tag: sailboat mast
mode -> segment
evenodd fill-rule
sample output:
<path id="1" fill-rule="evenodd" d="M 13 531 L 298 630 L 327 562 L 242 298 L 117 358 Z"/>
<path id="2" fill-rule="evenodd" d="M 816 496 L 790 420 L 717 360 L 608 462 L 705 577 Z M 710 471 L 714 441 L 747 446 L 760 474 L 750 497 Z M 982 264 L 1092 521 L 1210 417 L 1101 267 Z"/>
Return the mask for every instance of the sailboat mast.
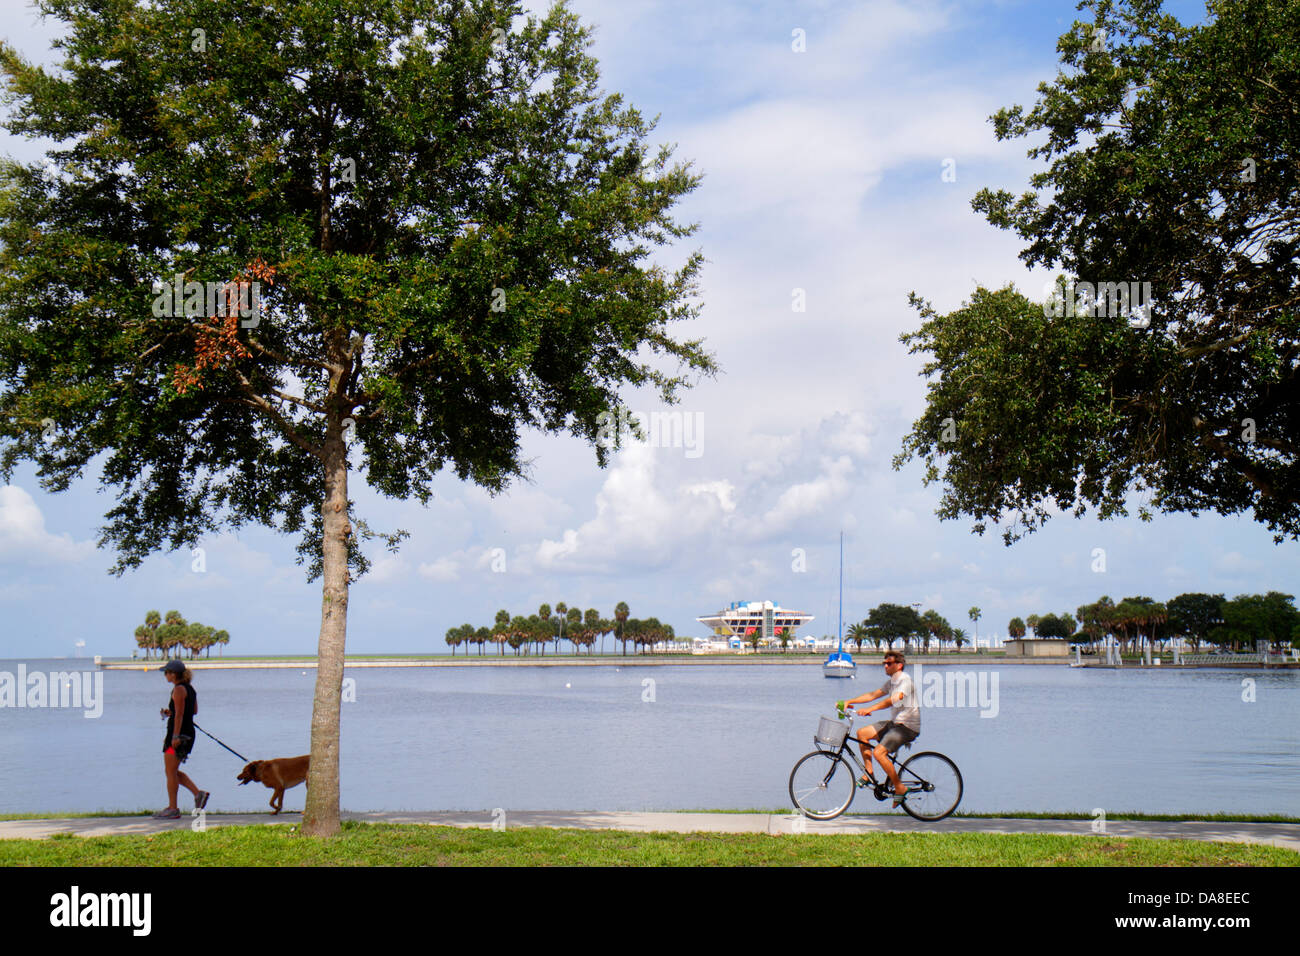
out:
<path id="1" fill-rule="evenodd" d="M 839 620 L 838 624 L 839 634 L 839 651 L 843 653 L 843 629 L 842 625 L 843 609 L 843 595 L 842 591 L 843 579 L 843 533 L 841 530 L 840 541 L 840 562 L 839 585 Z"/>

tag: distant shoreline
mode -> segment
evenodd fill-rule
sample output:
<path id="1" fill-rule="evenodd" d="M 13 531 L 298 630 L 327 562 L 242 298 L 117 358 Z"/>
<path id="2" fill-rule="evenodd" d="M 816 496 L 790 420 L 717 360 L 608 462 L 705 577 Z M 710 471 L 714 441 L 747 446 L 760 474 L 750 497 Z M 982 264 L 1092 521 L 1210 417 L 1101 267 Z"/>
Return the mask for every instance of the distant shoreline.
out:
<path id="1" fill-rule="evenodd" d="M 439 667 L 562 667 L 769 666 L 783 665 L 818 666 L 826 661 L 822 654 L 730 654 L 725 652 L 705 655 L 678 654 L 527 657 L 426 655 L 347 655 L 344 668 Z M 1001 649 L 979 653 L 909 654 L 908 664 L 937 665 L 952 664 L 1079 666 L 1105 670 L 1156 669 L 1138 657 L 1126 658 L 1121 668 L 1095 658 L 1076 663 L 1073 657 L 1007 657 Z M 274 669 L 317 668 L 317 656 L 287 656 L 269 655 L 187 659 L 179 658 L 192 670 Z M 157 671 L 163 663 L 161 659 L 100 658 L 39 658 L 54 663 L 65 661 L 116 671 Z M 1288 662 L 1282 664 L 1229 660 L 1176 664 L 1166 658 L 1161 669 L 1299 670 L 1300 663 Z M 875 675 L 883 652 L 865 651 L 856 653 L 859 673 Z M 0 666 L 10 660 L 17 662 L 34 660 L 29 658 L 0 659 Z"/>
<path id="2" fill-rule="evenodd" d="M 761 666 L 784 665 L 820 666 L 826 659 L 820 655 L 717 655 L 654 655 L 544 658 L 540 657 L 414 657 L 362 655 L 345 659 L 345 668 L 372 667 L 526 667 L 611 666 L 615 667 L 670 666 Z M 225 658 L 184 661 L 191 670 L 228 669 L 269 669 L 316 668 L 316 657 L 297 658 Z M 1065 664 L 1064 658 L 1006 658 L 998 654 L 968 654 L 910 656 L 907 663 L 933 664 L 980 661 L 1013 664 Z M 155 670 L 162 664 L 158 661 L 102 660 L 100 666 L 103 670 Z M 880 665 L 873 654 L 865 653 L 861 657 L 872 659 L 858 666 L 873 670 Z"/>

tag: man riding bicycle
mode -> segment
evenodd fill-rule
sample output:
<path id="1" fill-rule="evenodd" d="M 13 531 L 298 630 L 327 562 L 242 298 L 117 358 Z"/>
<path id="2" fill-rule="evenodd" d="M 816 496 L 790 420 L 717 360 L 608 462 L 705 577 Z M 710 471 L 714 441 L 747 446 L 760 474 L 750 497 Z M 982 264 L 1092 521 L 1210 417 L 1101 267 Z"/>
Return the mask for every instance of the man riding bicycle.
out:
<path id="1" fill-rule="evenodd" d="M 891 719 L 857 729 L 857 737 L 867 774 L 871 774 L 872 764 L 868 749 L 869 741 L 880 738 L 873 752 L 894 788 L 895 795 L 892 806 L 898 808 L 908 790 L 900 782 L 896 768 L 886 755 L 917 739 L 920 729 L 920 717 L 914 684 L 909 674 L 904 673 L 905 659 L 903 653 L 888 651 L 883 660 L 887 680 L 878 690 L 846 701 L 836 702 L 839 710 L 882 697 L 886 698 L 871 707 L 856 709 L 859 714 L 868 714 L 876 710 L 892 706 L 894 710 Z M 859 780 L 859 786 L 868 786 L 871 782 L 866 775 Z"/>

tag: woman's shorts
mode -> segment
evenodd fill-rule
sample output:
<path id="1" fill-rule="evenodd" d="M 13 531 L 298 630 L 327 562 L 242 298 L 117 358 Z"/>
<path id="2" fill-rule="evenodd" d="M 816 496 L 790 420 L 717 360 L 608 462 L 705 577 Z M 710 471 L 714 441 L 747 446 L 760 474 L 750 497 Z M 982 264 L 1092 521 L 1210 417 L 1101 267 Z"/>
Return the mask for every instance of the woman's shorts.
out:
<path id="1" fill-rule="evenodd" d="M 171 745 L 163 749 L 164 754 L 175 754 L 178 758 L 178 763 L 183 763 L 187 760 L 193 745 L 193 737 L 186 735 L 180 736 L 180 746 L 174 749 Z"/>

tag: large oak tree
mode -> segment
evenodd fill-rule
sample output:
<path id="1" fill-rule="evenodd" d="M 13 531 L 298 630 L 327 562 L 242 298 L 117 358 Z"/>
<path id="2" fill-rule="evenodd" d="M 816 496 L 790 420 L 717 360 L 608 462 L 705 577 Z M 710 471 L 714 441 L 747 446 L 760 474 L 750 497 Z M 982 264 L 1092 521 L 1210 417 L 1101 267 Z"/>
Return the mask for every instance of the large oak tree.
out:
<path id="1" fill-rule="evenodd" d="M 993 225 L 1013 231 L 1028 243 L 1020 256 L 1026 263 L 1062 271 L 1063 293 L 1080 283 L 1150 283 L 1151 309 L 1127 313 L 1109 297 L 1088 308 L 980 288 L 964 306 L 944 316 L 913 294 L 924 324 L 902 340 L 930 357 L 928 407 L 905 439 L 895 467 L 918 455 L 926 461 L 926 483 L 943 478 L 942 518 L 973 517 L 981 534 L 989 521 L 1007 520 L 1006 543 L 1042 525 L 1052 506 L 1080 515 L 1093 506 L 1103 518 L 1123 513 L 1131 491 L 1150 492 L 1139 513 L 1148 520 L 1153 510 L 1252 514 L 1281 540 L 1300 535 L 1300 165 L 1300 5 L 1292 0 L 1217 0 L 1208 4 L 1206 24 L 1187 27 L 1162 11 L 1159 0 L 1085 0 L 1092 22 L 1077 22 L 1059 40 L 1062 70 L 1029 111 L 1015 105 L 992 117 L 998 138 L 1042 137 L 1029 155 L 1050 164 L 1021 196 L 985 188 L 972 203 Z"/>
<path id="2" fill-rule="evenodd" d="M 158 549 L 187 547 L 216 531 L 252 522 L 300 536 L 299 553 L 324 584 L 304 831 L 327 835 L 339 830 L 339 716 L 350 581 L 368 566 L 358 540 L 372 535 L 349 500 L 349 478 L 355 472 L 382 495 L 428 501 L 432 479 L 443 467 L 496 493 L 526 470 L 518 449 L 521 429 L 568 430 L 592 442 L 601 467 L 609 458 L 602 414 L 617 410 L 621 386 L 653 385 L 667 402 L 690 375 L 716 371 L 701 343 L 670 338 L 668 322 L 694 317 L 698 251 L 672 272 L 648 262 L 652 248 L 692 233 L 669 212 L 699 178 L 646 140 L 653 127 L 616 95 L 601 95 L 587 29 L 560 3 L 538 21 L 509 0 L 41 0 L 40 9 L 67 24 L 61 70 L 38 69 L 1 44 L 0 61 L 11 103 L 10 132 L 55 140 L 44 165 L 5 161 L 0 170 L 0 466 L 6 479 L 19 460 L 33 460 L 46 490 L 64 490 L 94 461 L 117 497 L 100 542 L 117 550 L 119 575 Z M 191 296 L 187 283 L 237 284 L 244 309 Z"/>

